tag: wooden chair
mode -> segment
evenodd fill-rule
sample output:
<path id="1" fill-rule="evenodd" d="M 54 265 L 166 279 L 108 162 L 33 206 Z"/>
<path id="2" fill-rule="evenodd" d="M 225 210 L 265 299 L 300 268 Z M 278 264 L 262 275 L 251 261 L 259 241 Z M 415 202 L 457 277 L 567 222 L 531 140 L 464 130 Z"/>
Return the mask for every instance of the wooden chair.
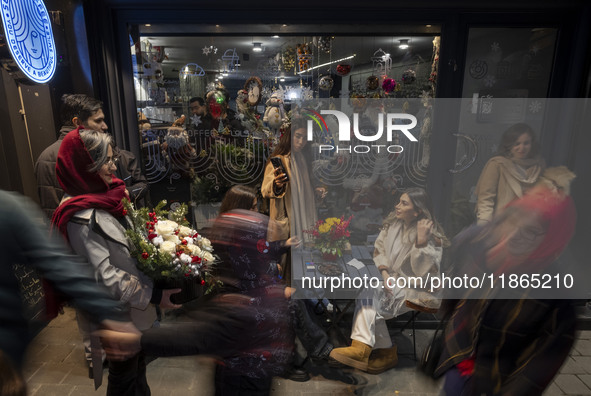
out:
<path id="1" fill-rule="evenodd" d="M 417 359 L 416 348 L 416 342 L 415 323 L 416 317 L 421 313 L 437 314 L 438 309 L 421 306 L 406 300 L 405 305 L 412 310 L 411 316 L 401 329 L 402 333 L 407 327 L 411 323 L 412 327 L 413 351 L 415 360 Z"/>

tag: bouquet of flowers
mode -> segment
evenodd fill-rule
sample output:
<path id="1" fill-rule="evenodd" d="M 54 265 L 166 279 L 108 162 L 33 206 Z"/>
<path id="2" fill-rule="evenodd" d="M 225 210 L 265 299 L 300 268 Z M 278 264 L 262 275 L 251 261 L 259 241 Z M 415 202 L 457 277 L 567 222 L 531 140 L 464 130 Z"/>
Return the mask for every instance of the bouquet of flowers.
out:
<path id="1" fill-rule="evenodd" d="M 125 200 L 124 203 L 127 213 L 134 227 L 125 231 L 134 246 L 131 255 L 137 259 L 139 269 L 155 281 L 174 281 L 185 280 L 196 281 L 202 285 L 207 285 L 207 294 L 214 285 L 213 278 L 210 272 L 216 260 L 214 256 L 210 241 L 191 228 L 185 218 L 188 209 L 186 203 L 174 210 L 168 211 L 161 209 L 166 205 L 166 201 L 162 201 L 151 211 L 147 208 L 135 209 L 129 201 Z"/>
<path id="2" fill-rule="evenodd" d="M 320 251 L 324 255 L 339 257 L 341 257 L 349 241 L 348 238 L 350 235 L 348 229 L 352 216 L 345 220 L 343 215 L 341 218 L 331 217 L 324 220 L 320 220 L 310 229 L 303 231 L 314 236 L 314 247 Z"/>

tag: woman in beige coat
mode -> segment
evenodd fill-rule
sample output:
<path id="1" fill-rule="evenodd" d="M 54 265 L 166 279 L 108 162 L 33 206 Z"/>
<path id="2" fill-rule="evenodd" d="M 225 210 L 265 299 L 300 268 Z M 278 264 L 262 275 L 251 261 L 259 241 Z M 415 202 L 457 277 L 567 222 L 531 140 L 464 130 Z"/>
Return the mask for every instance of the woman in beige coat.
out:
<path id="1" fill-rule="evenodd" d="M 314 191 L 309 177 L 308 159 L 304 152 L 307 143 L 306 138 L 306 129 L 299 128 L 292 132 L 288 131 L 283 134 L 277 146 L 269 158 L 279 157 L 287 173 L 283 173 L 280 169 L 275 169 L 269 159 L 266 165 L 264 177 L 261 189 L 262 197 L 270 199 L 270 218 L 268 234 L 268 241 L 286 240 L 292 236 L 298 237 L 301 241 L 306 241 L 309 235 L 302 232 L 313 226 L 317 220 L 314 198 Z M 287 284 L 291 284 L 291 264 L 288 255 L 284 255 L 281 260 L 281 273 Z M 323 198 L 326 194 L 326 189 L 319 187 L 316 193 Z"/>
<path id="2" fill-rule="evenodd" d="M 503 133 L 499 149 L 499 154 L 488 161 L 481 174 L 476 187 L 477 200 L 476 211 L 478 224 L 489 222 L 495 213 L 499 212 L 510 202 L 516 198 L 523 196 L 524 192 L 535 184 L 545 166 L 543 159 L 539 155 L 539 150 L 534 131 L 526 124 L 520 123 L 512 126 Z"/>

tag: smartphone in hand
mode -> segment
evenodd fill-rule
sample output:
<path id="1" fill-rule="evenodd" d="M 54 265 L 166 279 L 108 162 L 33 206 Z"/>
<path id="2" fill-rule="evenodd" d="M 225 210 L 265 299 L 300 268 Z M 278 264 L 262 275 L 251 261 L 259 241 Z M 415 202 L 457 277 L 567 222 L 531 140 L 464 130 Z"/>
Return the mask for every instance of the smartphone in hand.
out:
<path id="1" fill-rule="evenodd" d="M 281 160 L 281 157 L 275 156 L 277 157 L 272 157 L 270 160 L 274 168 L 274 169 L 278 169 L 282 172 L 280 173 L 284 173 L 286 178 L 285 180 L 286 182 L 289 181 L 289 178 L 286 170 Z"/>

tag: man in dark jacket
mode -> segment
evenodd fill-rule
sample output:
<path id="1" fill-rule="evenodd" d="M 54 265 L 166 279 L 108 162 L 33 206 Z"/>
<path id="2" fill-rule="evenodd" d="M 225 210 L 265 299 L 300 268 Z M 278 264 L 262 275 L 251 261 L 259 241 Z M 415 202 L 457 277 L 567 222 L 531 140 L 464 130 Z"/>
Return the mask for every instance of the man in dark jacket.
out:
<path id="1" fill-rule="evenodd" d="M 89 129 L 107 132 L 108 128 L 103 111 L 103 102 L 83 94 L 64 94 L 62 98 L 62 106 L 61 110 L 62 124 L 58 140 L 43 151 L 35 164 L 35 173 L 37 180 L 39 197 L 42 208 L 50 219 L 59 205 L 64 193 L 55 176 L 55 167 L 57 156 L 62 140 L 67 133 L 79 126 Z M 125 182 L 131 198 L 138 206 L 142 206 L 142 201 L 148 190 L 147 179 L 141 174 L 141 168 L 132 152 L 114 148 L 114 154 L 119 160 L 116 175 Z"/>

